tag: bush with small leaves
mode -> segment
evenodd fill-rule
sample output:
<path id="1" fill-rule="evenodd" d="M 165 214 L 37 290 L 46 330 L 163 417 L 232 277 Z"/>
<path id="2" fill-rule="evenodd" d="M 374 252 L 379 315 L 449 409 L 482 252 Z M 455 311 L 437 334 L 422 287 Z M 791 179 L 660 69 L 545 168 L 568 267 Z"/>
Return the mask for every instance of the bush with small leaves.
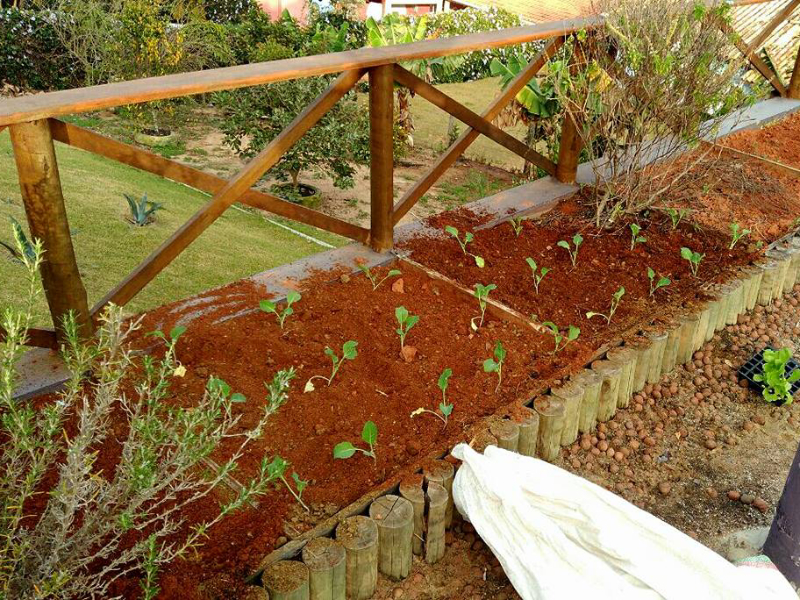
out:
<path id="1" fill-rule="evenodd" d="M 467 247 L 474 239 L 474 235 L 470 232 L 465 232 L 463 240 L 460 236 L 460 233 L 458 229 L 452 226 L 446 226 L 445 231 L 456 239 L 465 256 L 472 256 L 476 264 L 479 268 L 483 268 L 485 265 L 484 259 L 480 256 L 468 252 Z"/>
<path id="2" fill-rule="evenodd" d="M 449 379 L 452 375 L 452 369 L 446 368 L 441 374 L 438 380 L 438 386 L 442 393 L 442 400 L 438 406 L 440 413 L 421 407 L 411 413 L 411 418 L 427 413 L 432 415 L 442 421 L 446 428 L 449 418 L 453 410 L 453 404 L 447 402 L 446 393 Z"/>
<path id="3" fill-rule="evenodd" d="M 729 227 L 730 227 L 732 238 L 729 248 L 731 251 L 736 245 L 743 237 L 747 236 L 752 232 L 748 229 L 741 229 L 739 224 L 735 222 L 732 222 Z"/>
<path id="4" fill-rule="evenodd" d="M 580 330 L 578 327 L 571 325 L 568 326 L 568 330 L 566 336 L 562 334 L 558 326 L 552 322 L 549 321 L 542 323 L 553 336 L 554 340 L 554 348 L 553 353 L 554 355 L 564 349 L 572 342 L 578 339 L 580 335 Z"/>
<path id="5" fill-rule="evenodd" d="M 590 319 L 596 316 L 599 316 L 603 318 L 610 324 L 610 322 L 618 308 L 622 298 L 625 293 L 625 287 L 620 287 L 612 296 L 610 309 L 608 314 L 588 311 L 585 316 Z"/>
<path id="6" fill-rule="evenodd" d="M 390 270 L 383 278 L 379 279 L 377 275 L 372 272 L 369 267 L 363 264 L 359 264 L 358 268 L 364 273 L 371 283 L 374 291 L 383 283 L 390 278 L 399 276 L 402 274 L 400 270 L 394 269 Z"/>
<path id="7" fill-rule="evenodd" d="M 638 235 L 641 231 L 641 226 L 635 223 L 630 223 L 631 237 L 631 250 L 634 250 L 637 243 L 644 243 L 648 240 L 643 236 Z"/>
<path id="8" fill-rule="evenodd" d="M 576 266 L 578 256 L 578 252 L 580 247 L 583 242 L 583 237 L 579 234 L 575 234 L 572 239 L 572 246 L 568 241 L 564 240 L 560 240 L 557 244 L 558 246 L 567 250 L 568 251 L 573 268 Z"/>
<path id="9" fill-rule="evenodd" d="M 377 425 L 372 421 L 367 421 L 363 427 L 361 437 L 364 442 L 369 446 L 369 450 L 357 447 L 350 442 L 346 441 L 338 443 L 333 450 L 333 455 L 334 459 L 347 459 L 352 457 L 358 452 L 377 460 L 375 448 L 377 443 L 378 431 Z"/>
<path id="10" fill-rule="evenodd" d="M 544 277 L 549 273 L 551 269 L 547 267 L 543 267 L 539 268 L 535 260 L 529 257 L 525 259 L 531 270 L 534 283 L 534 287 L 537 294 L 539 293 L 539 286 Z"/>
<path id="11" fill-rule="evenodd" d="M 408 333 L 419 321 L 419 316 L 410 314 L 408 310 L 403 306 L 401 306 L 396 308 L 395 313 L 396 319 L 399 325 L 398 329 L 395 331 L 400 338 L 401 352 L 402 352 L 405 346 L 405 340 Z"/>
<path id="12" fill-rule="evenodd" d="M 696 277 L 698 272 L 699 266 L 705 255 L 693 251 L 687 247 L 681 247 L 681 257 L 687 261 L 688 261 L 692 274 Z"/>
<path id="13" fill-rule="evenodd" d="M 294 313 L 292 305 L 301 299 L 301 294 L 293 290 L 287 294 L 285 308 L 281 311 L 278 310 L 278 305 L 270 300 L 262 300 L 260 303 L 260 308 L 263 312 L 275 314 L 281 329 L 283 329 L 286 318 Z"/>
<path id="14" fill-rule="evenodd" d="M 500 341 L 497 341 L 494 349 L 493 358 L 489 358 L 484 361 L 483 366 L 484 372 L 489 373 L 497 373 L 498 381 L 495 391 L 496 393 L 499 389 L 502 382 L 502 369 L 507 353 Z"/>
<path id="15" fill-rule="evenodd" d="M 340 357 L 329 347 L 325 348 L 324 353 L 332 360 L 332 370 L 330 376 L 314 375 L 305 383 L 304 393 L 312 392 L 316 389 L 312 380 L 319 379 L 325 380 L 329 387 L 337 374 L 341 366 L 345 360 L 354 360 L 358 354 L 357 350 L 358 342 L 350 340 L 344 343 L 342 347 L 342 356 Z"/>
<path id="16" fill-rule="evenodd" d="M 473 294 L 479 303 L 480 315 L 471 319 L 471 328 L 476 331 L 483 325 L 490 292 L 496 289 L 496 285 L 490 284 L 485 286 L 479 283 L 475 287 Z M 477 326 L 476 321 L 478 321 Z"/>
<path id="17" fill-rule="evenodd" d="M 647 266 L 647 276 L 649 280 L 650 288 L 650 296 L 653 297 L 656 291 L 661 288 L 667 286 L 671 284 L 671 280 L 665 276 L 660 276 L 656 281 L 656 275 L 655 271 L 651 268 Z"/>

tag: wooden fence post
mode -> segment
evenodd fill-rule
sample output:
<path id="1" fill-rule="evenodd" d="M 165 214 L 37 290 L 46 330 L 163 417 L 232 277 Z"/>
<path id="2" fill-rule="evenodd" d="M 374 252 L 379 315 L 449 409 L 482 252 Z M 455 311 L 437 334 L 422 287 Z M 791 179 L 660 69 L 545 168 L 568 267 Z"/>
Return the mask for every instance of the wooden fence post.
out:
<path id="1" fill-rule="evenodd" d="M 394 195 L 393 172 L 394 80 L 394 68 L 391 64 L 373 68 L 369 71 L 370 99 L 370 138 L 371 160 L 371 223 L 370 244 L 374 250 L 381 252 L 390 249 L 393 244 L 393 209 Z"/>
<path id="2" fill-rule="evenodd" d="M 793 70 L 787 92 L 787 96 L 792 99 L 800 99 L 800 45 L 798 51 Z"/>
<path id="3" fill-rule="evenodd" d="M 87 295 L 80 276 L 72 243 L 56 157 L 48 120 L 42 119 L 10 126 L 10 131 L 22 197 L 31 236 L 41 240 L 45 251 L 41 268 L 41 276 L 51 315 L 56 331 L 60 333 L 63 317 L 70 311 L 74 311 L 82 336 L 87 337 L 91 336 L 93 329 L 88 306 Z"/>
<path id="4" fill-rule="evenodd" d="M 582 148 L 582 140 L 577 130 L 576 124 L 572 116 L 567 113 L 565 115 L 562 127 L 558 160 L 556 168 L 556 179 L 561 182 L 566 183 L 574 183 L 576 179 L 579 156 Z"/>

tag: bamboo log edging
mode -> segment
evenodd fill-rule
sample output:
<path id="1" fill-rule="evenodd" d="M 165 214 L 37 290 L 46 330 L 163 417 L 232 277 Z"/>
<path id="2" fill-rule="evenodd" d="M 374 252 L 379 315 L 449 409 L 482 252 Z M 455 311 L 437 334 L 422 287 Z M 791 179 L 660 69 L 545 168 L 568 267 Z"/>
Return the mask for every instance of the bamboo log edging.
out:
<path id="1" fill-rule="evenodd" d="M 453 518 L 454 505 L 452 495 L 452 488 L 454 476 L 454 467 L 451 463 L 444 460 L 434 460 L 427 463 L 423 468 L 423 476 L 428 485 L 432 483 L 437 483 L 443 487 L 447 494 L 447 502 L 445 520 L 445 524 L 446 528 L 450 528 Z"/>
<path id="2" fill-rule="evenodd" d="M 489 430 L 492 435 L 497 439 L 497 446 L 503 449 L 513 452 L 517 452 L 519 447 L 520 429 L 518 424 L 510 420 L 503 420 L 492 424 Z"/>
<path id="3" fill-rule="evenodd" d="M 635 393 L 641 391 L 645 386 L 649 368 L 651 352 L 651 344 L 643 339 L 631 346 L 637 353 L 637 361 L 635 369 L 633 391 Z"/>
<path id="4" fill-rule="evenodd" d="M 379 572 L 394 580 L 404 579 L 410 573 L 412 561 L 412 547 L 414 527 L 414 509 L 412 504 L 404 498 L 391 494 L 382 497 L 373 502 L 369 510 L 369 516 L 376 523 L 378 531 L 378 566 Z"/>
<path id="5" fill-rule="evenodd" d="M 574 378 L 577 384 L 582 386 L 584 390 L 584 394 L 579 417 L 579 433 L 586 433 L 594 430 L 597 423 L 597 414 L 599 406 L 599 402 L 603 379 L 598 373 L 589 369 L 585 369 Z"/>
<path id="6" fill-rule="evenodd" d="M 309 571 L 307 566 L 301 562 L 288 560 L 275 563 L 266 569 L 263 576 L 263 584 L 271 600 L 309 600 Z"/>
<path id="7" fill-rule="evenodd" d="M 552 396 L 563 400 L 565 412 L 564 417 L 564 423 L 560 438 L 560 446 L 566 446 L 574 443 L 578 436 L 580 409 L 584 394 L 583 388 L 573 381 L 551 391 Z"/>
<path id="8" fill-rule="evenodd" d="M 665 372 L 670 372 L 677 366 L 677 358 L 679 346 L 682 323 L 678 320 L 670 322 L 667 326 L 667 339 L 663 356 L 662 369 Z M 706 323 L 702 330 L 703 337 L 707 328 L 708 318 L 711 311 L 707 310 L 704 313 L 706 319 Z"/>
<path id="9" fill-rule="evenodd" d="M 517 424 L 519 432 L 517 452 L 522 455 L 531 457 L 535 457 L 537 448 L 539 425 L 539 414 L 534 410 L 524 406 L 518 408 L 512 417 Z"/>
<path id="10" fill-rule="evenodd" d="M 591 368 L 599 374 L 602 378 L 602 383 L 598 405 L 597 421 L 601 422 L 606 422 L 616 413 L 620 389 L 622 370 L 621 366 L 608 360 L 598 360 L 591 363 Z"/>
<path id="11" fill-rule="evenodd" d="M 701 319 L 699 315 L 695 314 L 690 314 L 683 317 L 680 332 L 680 336 L 677 355 L 677 364 L 683 365 L 690 361 L 696 348 L 694 345 Z"/>
<path id="12" fill-rule="evenodd" d="M 368 517 L 362 516 L 354 516 L 343 521 L 336 529 L 336 539 L 344 546 L 346 553 L 346 595 L 349 600 L 368 600 L 374 593 L 377 585 L 378 565 L 378 529 L 376 523 Z"/>
<path id="13" fill-rule="evenodd" d="M 622 368 L 620 386 L 617 402 L 617 408 L 626 408 L 629 404 L 633 391 L 637 359 L 637 355 L 636 351 L 629 347 L 623 346 L 609 350 L 606 355 L 606 358 L 613 363 L 619 364 Z"/>
<path id="14" fill-rule="evenodd" d="M 762 306 L 766 306 L 770 304 L 773 298 L 773 293 L 774 285 L 778 275 L 779 267 L 778 263 L 771 260 L 759 263 L 759 267 L 763 270 L 758 296 L 758 304 Z"/>
<path id="15" fill-rule="evenodd" d="M 425 509 L 426 503 L 425 492 L 423 489 L 423 477 L 420 473 L 409 477 L 401 482 L 398 493 L 412 504 L 413 512 L 413 523 L 412 552 L 420 557 L 423 553 L 424 543 L 425 519 Z"/>
<path id="16" fill-rule="evenodd" d="M 309 600 L 346 600 L 346 553 L 344 547 L 338 542 L 330 538 L 320 537 L 312 540 L 303 548 L 302 555 L 303 563 L 308 567 L 310 588 Z"/>
<path id="17" fill-rule="evenodd" d="M 561 447 L 560 442 L 566 419 L 566 409 L 564 400 L 554 396 L 542 396 L 534 400 L 534 408 L 539 415 L 539 426 L 537 450 L 537 454 L 544 460 L 552 462 L 557 458 Z"/>
<path id="18" fill-rule="evenodd" d="M 656 384 L 660 380 L 663 369 L 663 361 L 668 337 L 668 333 L 653 333 L 647 336 L 651 343 L 651 348 L 650 363 L 648 367 L 647 383 L 652 384 Z M 624 391 L 621 386 L 620 395 Z M 694 336 L 694 328 L 691 335 Z"/>
<path id="19" fill-rule="evenodd" d="M 437 483 L 431 482 L 427 484 L 426 497 L 426 509 L 427 521 L 425 537 L 425 561 L 430 564 L 436 563 L 444 556 L 445 548 L 446 514 L 450 496 L 445 488 Z"/>

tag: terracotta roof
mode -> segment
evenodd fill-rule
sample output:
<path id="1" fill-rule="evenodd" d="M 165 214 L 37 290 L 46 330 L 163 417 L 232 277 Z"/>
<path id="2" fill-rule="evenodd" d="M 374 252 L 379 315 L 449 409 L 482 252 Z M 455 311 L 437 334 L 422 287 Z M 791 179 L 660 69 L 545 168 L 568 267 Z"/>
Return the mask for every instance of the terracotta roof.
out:
<path id="1" fill-rule="evenodd" d="M 504 9 L 519 15 L 524 22 L 531 23 L 538 23 L 571 18 L 592 14 L 592 0 L 462 0 L 455 0 L 454 4 L 469 6 L 477 8 L 487 8 L 494 7 Z"/>

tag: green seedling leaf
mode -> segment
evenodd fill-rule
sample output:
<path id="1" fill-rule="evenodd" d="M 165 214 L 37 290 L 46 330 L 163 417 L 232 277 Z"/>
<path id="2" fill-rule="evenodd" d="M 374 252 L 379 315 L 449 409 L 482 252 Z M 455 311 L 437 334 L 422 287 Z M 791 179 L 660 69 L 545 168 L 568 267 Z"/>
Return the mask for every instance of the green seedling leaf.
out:
<path id="1" fill-rule="evenodd" d="M 451 404 L 440 403 L 439 408 L 439 409 L 443 415 L 447 418 L 452 414 L 453 409 L 453 405 Z M 800 375 L 800 371 L 799 370 L 798 375 Z"/>
<path id="2" fill-rule="evenodd" d="M 447 390 L 449 378 L 452 376 L 452 369 L 446 368 L 441 374 L 438 380 L 438 386 L 443 393 L 444 394 Z"/>
<path id="3" fill-rule="evenodd" d="M 376 444 L 377 440 L 378 433 L 378 429 L 376 425 L 373 421 L 367 421 L 364 425 L 361 436 L 363 441 L 372 447 Z"/>
<path id="4" fill-rule="evenodd" d="M 244 403 L 246 402 L 246 398 L 243 394 L 239 393 L 234 393 L 231 397 L 231 402 L 236 403 Z"/>
<path id="5" fill-rule="evenodd" d="M 352 457 L 356 453 L 356 449 L 351 442 L 340 442 L 334 447 L 333 452 L 333 457 L 336 459 L 347 459 Z"/>
<path id="6" fill-rule="evenodd" d="M 344 343 L 342 349 L 343 355 L 343 359 L 352 360 L 356 358 L 358 354 L 357 350 L 358 342 L 351 340 Z"/>
<path id="7" fill-rule="evenodd" d="M 483 257 L 475 255 L 474 256 L 473 254 L 476 265 L 480 268 L 484 268 L 485 264 Z"/>
<path id="8" fill-rule="evenodd" d="M 170 332 L 170 338 L 174 341 L 178 340 L 186 331 L 188 329 L 184 326 L 175 326 Z"/>
<path id="9" fill-rule="evenodd" d="M 732 240 L 729 249 L 732 250 L 736 245 L 740 239 L 750 234 L 751 233 L 749 229 L 740 229 L 740 225 L 736 222 L 730 223 L 730 228 L 732 235 Z"/>

